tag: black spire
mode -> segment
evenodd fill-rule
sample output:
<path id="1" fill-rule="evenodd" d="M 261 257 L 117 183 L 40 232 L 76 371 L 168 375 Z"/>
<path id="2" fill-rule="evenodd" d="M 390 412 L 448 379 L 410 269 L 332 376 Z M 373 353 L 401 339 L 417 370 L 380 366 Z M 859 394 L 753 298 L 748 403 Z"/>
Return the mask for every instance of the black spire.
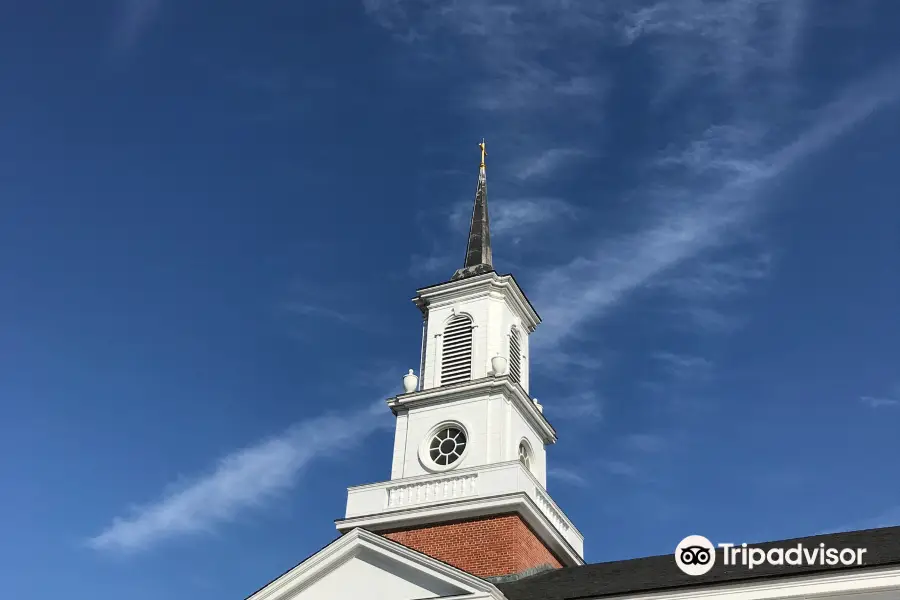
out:
<path id="1" fill-rule="evenodd" d="M 492 258 L 487 201 L 485 161 L 486 152 L 484 140 L 479 146 L 482 152 L 482 156 L 467 246 L 465 262 L 463 268 L 457 270 L 451 280 L 457 280 L 494 271 L 492 264 Z"/>

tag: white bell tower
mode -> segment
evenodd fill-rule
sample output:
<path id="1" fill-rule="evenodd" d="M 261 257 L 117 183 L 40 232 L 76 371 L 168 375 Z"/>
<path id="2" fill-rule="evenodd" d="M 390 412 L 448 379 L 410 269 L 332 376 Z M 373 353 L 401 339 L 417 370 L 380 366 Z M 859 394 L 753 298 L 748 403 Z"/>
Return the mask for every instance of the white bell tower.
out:
<path id="1" fill-rule="evenodd" d="M 542 486 L 546 486 L 546 445 L 556 442 L 555 432 L 543 416 L 540 406 L 528 396 L 528 336 L 541 321 L 511 275 L 502 276 L 491 271 L 419 290 L 415 300 L 425 319 L 423 368 L 416 390 L 388 401 L 397 416 L 397 423 L 391 478 L 396 479 L 514 460 L 521 457 Z M 455 424 L 465 442 L 462 447 L 448 454 L 429 446 L 444 424 Z M 443 449 L 451 449 L 449 441 Z"/>
<path id="2" fill-rule="evenodd" d="M 455 549 L 442 547 L 433 533 L 438 527 L 495 529 L 502 525 L 510 531 L 488 534 L 500 544 L 525 546 L 536 542 L 545 554 L 524 552 L 500 571 L 533 569 L 537 554 L 546 568 L 583 564 L 583 537 L 546 492 L 546 445 L 556 443 L 556 433 L 543 414 L 541 405 L 529 395 L 530 373 L 529 337 L 541 320 L 512 275 L 497 275 L 492 265 L 484 156 L 484 143 L 464 266 L 447 282 L 420 289 L 413 300 L 424 316 L 420 375 L 411 371 L 403 380 L 405 392 L 386 401 L 397 419 L 390 481 L 349 488 L 346 518 L 336 522 L 340 532 L 360 526 L 386 535 L 449 562 Z M 474 550 L 461 541 L 466 550 L 456 562 L 470 560 Z"/>

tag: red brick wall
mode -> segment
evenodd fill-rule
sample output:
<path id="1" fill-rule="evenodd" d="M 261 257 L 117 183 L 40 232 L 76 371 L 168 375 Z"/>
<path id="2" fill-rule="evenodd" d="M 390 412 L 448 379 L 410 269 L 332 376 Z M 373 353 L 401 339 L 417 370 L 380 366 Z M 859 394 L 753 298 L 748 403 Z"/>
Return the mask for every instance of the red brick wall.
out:
<path id="1" fill-rule="evenodd" d="M 487 577 L 513 574 L 547 563 L 559 569 L 562 565 L 518 515 L 503 515 L 465 521 L 427 526 L 384 533 L 385 537 L 445 562 L 479 577 Z"/>

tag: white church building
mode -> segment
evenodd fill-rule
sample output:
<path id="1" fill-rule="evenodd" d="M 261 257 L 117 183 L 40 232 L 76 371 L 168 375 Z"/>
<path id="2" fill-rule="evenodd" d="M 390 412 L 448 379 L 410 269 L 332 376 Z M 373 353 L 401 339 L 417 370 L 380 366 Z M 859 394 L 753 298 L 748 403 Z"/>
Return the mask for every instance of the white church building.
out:
<path id="1" fill-rule="evenodd" d="M 674 554 L 599 564 L 585 564 L 583 535 L 547 492 L 547 446 L 558 440 L 538 401 L 530 395 L 529 338 L 541 319 L 512 275 L 499 275 L 492 266 L 483 143 L 482 156 L 464 265 L 447 282 L 420 289 L 413 300 L 423 315 L 422 357 L 418 376 L 412 369 L 403 379 L 404 392 L 386 401 L 397 420 L 390 480 L 348 488 L 345 517 L 335 523 L 340 537 L 253 594 L 246 600 L 421 600 L 428 599 L 563 600 L 611 598 L 626 600 L 730 600 L 807 599 L 900 600 L 900 527 L 819 536 L 753 545 L 761 551 L 802 546 L 808 549 L 866 548 L 862 563 L 762 564 L 751 569 L 726 555 L 726 548 L 714 552 L 711 568 L 702 576 L 684 573 Z"/>

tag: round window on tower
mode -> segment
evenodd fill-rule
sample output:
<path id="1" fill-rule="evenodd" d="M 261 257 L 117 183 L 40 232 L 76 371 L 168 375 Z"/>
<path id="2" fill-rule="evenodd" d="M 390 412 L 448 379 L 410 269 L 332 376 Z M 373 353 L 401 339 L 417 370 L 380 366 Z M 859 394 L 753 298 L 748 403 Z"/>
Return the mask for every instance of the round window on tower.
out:
<path id="1" fill-rule="evenodd" d="M 466 443 L 466 437 L 462 430 L 456 427 L 447 427 L 434 434 L 429 446 L 429 456 L 434 463 L 440 466 L 447 466 L 456 462 L 462 455 L 465 449 Z"/>
<path id="2" fill-rule="evenodd" d="M 439 471 L 448 470 L 459 465 L 465 453 L 468 443 L 467 430 L 460 424 L 456 422 L 448 422 L 437 426 L 426 436 L 420 448 L 420 457 L 424 465 L 431 471 Z"/>
<path id="3" fill-rule="evenodd" d="M 532 456 L 530 448 L 527 442 L 524 440 L 520 442 L 518 450 L 518 457 L 520 462 L 524 465 L 526 469 L 531 470 L 531 466 Z"/>

